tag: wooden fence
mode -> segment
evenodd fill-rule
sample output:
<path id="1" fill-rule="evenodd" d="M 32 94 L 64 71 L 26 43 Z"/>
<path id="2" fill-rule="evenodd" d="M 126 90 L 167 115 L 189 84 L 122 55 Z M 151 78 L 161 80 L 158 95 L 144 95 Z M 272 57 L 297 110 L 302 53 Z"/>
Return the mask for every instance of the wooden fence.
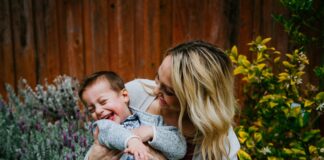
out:
<path id="1" fill-rule="evenodd" d="M 99 70 L 113 70 L 120 74 L 126 81 L 139 77 L 152 79 L 163 57 L 164 51 L 178 43 L 193 39 L 200 39 L 208 41 L 217 45 L 224 49 L 228 49 L 233 45 L 237 45 L 240 53 L 248 55 L 248 48 L 246 44 L 257 36 L 272 37 L 271 44 L 284 53 L 289 49 L 288 38 L 281 25 L 275 22 L 271 15 L 275 13 L 285 13 L 284 9 L 278 0 L 163 0 L 0 0 L 0 11 L 0 93 L 4 95 L 4 82 L 16 86 L 18 80 L 23 76 L 30 84 L 43 83 L 46 77 L 50 83 L 57 75 L 66 74 L 81 79 L 86 75 Z M 239 83 L 236 90 L 241 91 Z"/>

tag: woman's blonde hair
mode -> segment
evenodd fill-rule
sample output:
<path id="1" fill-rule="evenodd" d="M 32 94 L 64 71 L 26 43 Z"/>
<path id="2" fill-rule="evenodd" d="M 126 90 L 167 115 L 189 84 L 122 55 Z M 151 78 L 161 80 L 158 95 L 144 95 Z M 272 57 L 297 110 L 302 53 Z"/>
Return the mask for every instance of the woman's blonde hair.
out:
<path id="1" fill-rule="evenodd" d="M 226 54 L 221 50 L 208 43 L 201 41 L 193 41 L 179 45 L 167 51 L 167 57 L 169 54 L 172 58 L 172 70 L 171 74 L 172 80 L 172 84 L 175 94 L 179 101 L 181 110 L 178 123 L 181 130 L 182 128 L 182 121 L 185 113 L 187 113 L 196 130 L 196 135 L 194 138 L 194 142 L 199 146 L 199 150 L 203 159 L 212 159 L 217 160 L 223 157 L 228 159 L 229 149 L 229 141 L 227 137 L 229 128 L 231 127 L 235 113 L 235 99 L 233 89 L 232 63 Z"/>

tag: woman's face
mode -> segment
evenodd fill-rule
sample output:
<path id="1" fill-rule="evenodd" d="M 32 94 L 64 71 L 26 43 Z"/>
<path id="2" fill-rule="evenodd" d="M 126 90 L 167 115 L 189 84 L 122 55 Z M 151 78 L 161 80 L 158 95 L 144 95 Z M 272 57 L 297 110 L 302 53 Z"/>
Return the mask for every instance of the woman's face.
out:
<path id="1" fill-rule="evenodd" d="M 172 86 L 171 75 L 171 68 L 172 58 L 169 54 L 169 56 L 165 57 L 162 63 L 159 68 L 156 76 L 155 79 L 157 85 L 155 89 L 154 88 L 154 93 L 157 95 L 159 102 L 162 107 L 172 107 L 179 108 L 179 103 L 177 97 L 176 97 Z"/>

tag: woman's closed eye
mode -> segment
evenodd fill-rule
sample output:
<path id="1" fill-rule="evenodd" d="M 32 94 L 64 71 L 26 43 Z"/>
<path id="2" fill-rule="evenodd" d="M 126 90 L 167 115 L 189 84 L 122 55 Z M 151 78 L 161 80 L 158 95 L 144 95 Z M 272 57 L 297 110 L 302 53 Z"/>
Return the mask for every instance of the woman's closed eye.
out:
<path id="1" fill-rule="evenodd" d="M 172 91 L 171 91 L 164 86 L 161 86 L 161 88 L 162 92 L 163 92 L 168 96 L 174 96 L 174 92 Z"/>
<path id="2" fill-rule="evenodd" d="M 158 73 L 155 78 L 155 82 L 159 88 L 160 91 L 168 96 L 174 96 L 175 95 L 174 92 L 175 91 L 173 91 L 164 85 L 165 84 L 160 83 Z"/>

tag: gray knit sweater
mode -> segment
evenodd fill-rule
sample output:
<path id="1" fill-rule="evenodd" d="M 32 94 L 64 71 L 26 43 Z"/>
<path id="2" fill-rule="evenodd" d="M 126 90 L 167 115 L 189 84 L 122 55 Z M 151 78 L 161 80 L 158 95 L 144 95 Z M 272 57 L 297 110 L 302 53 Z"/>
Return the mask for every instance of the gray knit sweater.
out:
<path id="1" fill-rule="evenodd" d="M 160 115 L 154 115 L 136 110 L 138 109 L 130 108 L 133 114 L 126 119 L 127 127 L 124 122 L 121 124 L 116 124 L 115 122 L 108 120 L 98 120 L 93 124 L 99 128 L 99 133 L 98 137 L 99 143 L 106 146 L 111 149 L 124 150 L 127 146 L 127 142 L 133 135 L 129 129 L 137 128 L 141 125 L 153 126 L 154 134 L 153 140 L 147 143 L 153 148 L 159 151 L 168 159 L 179 159 L 183 158 L 186 153 L 186 142 L 183 136 L 179 133 L 177 128 L 172 126 L 164 126 L 163 119 Z"/>

